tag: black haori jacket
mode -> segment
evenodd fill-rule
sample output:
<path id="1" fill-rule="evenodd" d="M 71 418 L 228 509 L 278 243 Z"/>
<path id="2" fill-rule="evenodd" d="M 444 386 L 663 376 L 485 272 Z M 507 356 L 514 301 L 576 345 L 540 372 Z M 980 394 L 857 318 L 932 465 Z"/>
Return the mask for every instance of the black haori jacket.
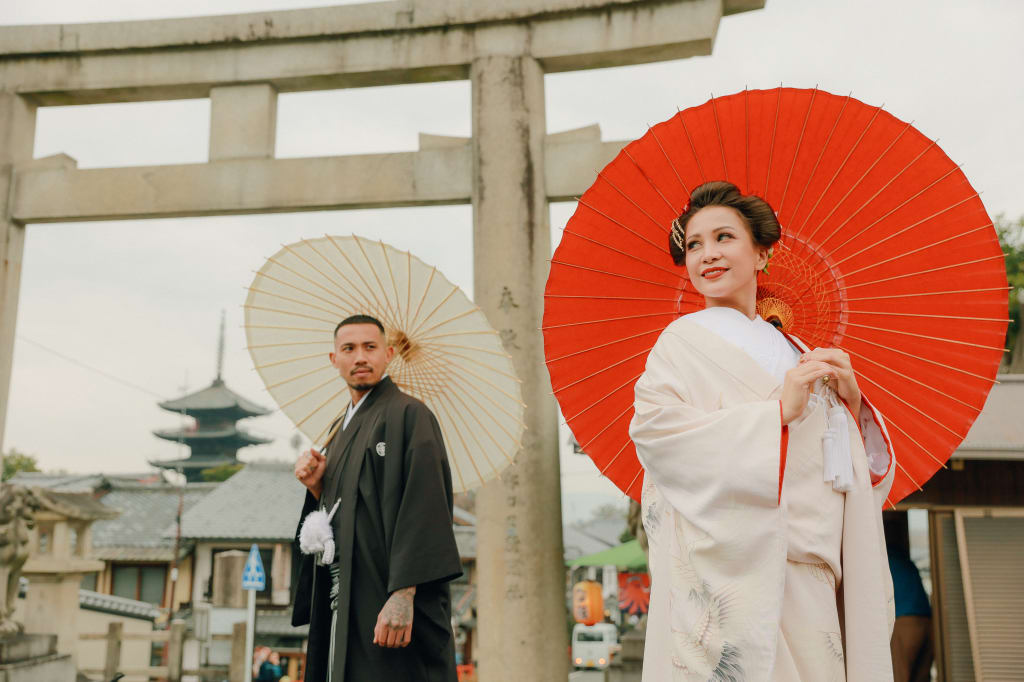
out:
<path id="1" fill-rule="evenodd" d="M 365 398 L 347 427 L 338 431 L 327 446 L 327 468 L 320 502 L 307 492 L 293 549 L 293 625 L 310 624 L 305 682 L 326 682 L 332 669 L 331 682 L 414 680 L 454 682 L 456 678 L 448 582 L 463 573 L 452 526 L 453 495 L 451 474 L 439 424 L 430 409 L 420 401 L 400 391 L 387 376 Z M 336 545 L 335 558 L 340 567 L 340 588 L 332 648 L 331 580 L 328 567 L 315 564 L 314 556 L 300 554 L 297 535 L 307 514 L 321 507 L 329 511 L 338 499 L 342 500 L 331 522 Z M 381 609 L 393 591 L 416 585 L 411 645 L 405 648 L 389 649 L 372 644 L 374 624 Z"/>

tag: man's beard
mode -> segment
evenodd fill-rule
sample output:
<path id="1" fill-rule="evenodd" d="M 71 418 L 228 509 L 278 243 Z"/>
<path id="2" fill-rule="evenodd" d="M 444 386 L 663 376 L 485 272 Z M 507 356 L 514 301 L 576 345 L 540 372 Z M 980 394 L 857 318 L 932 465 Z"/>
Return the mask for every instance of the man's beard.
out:
<path id="1" fill-rule="evenodd" d="M 381 382 L 378 380 L 374 382 L 368 382 L 364 381 L 357 383 L 347 382 L 350 388 L 357 391 L 368 391 L 372 389 Z"/>

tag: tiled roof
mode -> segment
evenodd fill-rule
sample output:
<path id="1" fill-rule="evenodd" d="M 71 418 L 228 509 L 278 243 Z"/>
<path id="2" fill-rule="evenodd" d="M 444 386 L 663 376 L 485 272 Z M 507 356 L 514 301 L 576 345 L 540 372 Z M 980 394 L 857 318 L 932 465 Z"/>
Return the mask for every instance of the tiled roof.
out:
<path id="1" fill-rule="evenodd" d="M 92 492 L 102 481 L 104 477 L 100 474 L 55 474 L 40 472 L 18 472 L 9 479 L 8 483 L 26 486 L 34 486 L 69 492 Z"/>
<path id="2" fill-rule="evenodd" d="M 70 492 L 54 490 L 49 488 L 40 488 L 36 492 L 43 508 L 62 514 L 69 518 L 94 521 L 114 518 L 118 515 L 118 511 L 106 506 L 93 497 L 91 492 Z"/>
<path id="3" fill-rule="evenodd" d="M 563 526 L 563 547 L 565 560 L 571 560 L 607 549 L 612 545 L 571 526 Z"/>
<path id="4" fill-rule="evenodd" d="M 958 458 L 985 459 L 1024 459 L 1024 374 L 1001 374 L 997 377 L 1000 383 L 993 385 L 983 409 L 969 431 L 964 441 L 953 455 Z"/>
<path id="5" fill-rule="evenodd" d="M 80 589 L 79 594 L 79 606 L 83 609 L 148 620 L 152 621 L 161 615 L 161 610 L 152 604 L 132 599 Z"/>
<path id="6" fill-rule="evenodd" d="M 96 522 L 93 526 L 93 553 L 96 558 L 107 560 L 169 561 L 173 560 L 174 528 L 180 489 L 172 485 L 152 486 L 127 484 L 116 486 L 100 499 L 106 507 L 119 510 L 122 514 L 116 519 Z M 217 488 L 218 483 L 191 483 L 186 486 L 184 492 L 184 508 L 186 512 Z"/>
<path id="7" fill-rule="evenodd" d="M 294 537 L 306 489 L 294 478 L 294 465 L 287 462 L 252 462 L 231 477 L 184 515 L 182 537 L 196 540 L 209 539 L 272 541 L 291 541 Z M 476 526 L 455 524 L 454 529 L 460 557 L 464 559 L 476 559 Z M 455 514 L 463 524 L 476 521 L 473 515 L 458 508 Z"/>
<path id="8" fill-rule="evenodd" d="M 182 537 L 194 539 L 221 539 L 279 541 L 293 540 L 306 489 L 293 477 L 294 465 L 286 462 L 252 462 L 224 482 L 183 516 Z"/>
<path id="9" fill-rule="evenodd" d="M 109 546 L 97 548 L 93 548 L 90 558 L 103 561 L 158 563 L 169 563 L 173 561 L 173 538 L 167 542 L 167 547 L 125 547 Z M 186 556 L 194 545 L 193 541 L 183 539 L 179 546 L 179 558 Z"/>
<path id="10" fill-rule="evenodd" d="M 10 479 L 8 483 L 39 487 L 62 492 L 94 492 L 99 489 L 127 482 L 159 485 L 163 484 L 163 480 L 158 472 L 151 471 L 137 474 L 77 474 L 37 472 L 19 472 Z"/>
<path id="11" fill-rule="evenodd" d="M 217 429 L 200 429 L 178 428 L 155 430 L 154 435 L 165 440 L 176 441 L 182 441 L 188 443 L 215 440 L 228 440 L 239 443 L 241 447 L 247 444 L 260 444 L 269 443 L 273 439 L 257 436 L 233 424 Z"/>
<path id="12" fill-rule="evenodd" d="M 185 458 L 170 460 L 151 460 L 149 463 L 157 467 L 170 470 L 176 470 L 180 468 L 183 472 L 191 471 L 197 469 L 201 470 L 228 465 L 243 464 L 236 459 L 228 455 L 220 454 L 206 455 L 190 456 Z"/>
<path id="13" fill-rule="evenodd" d="M 272 411 L 248 400 L 234 392 L 218 379 L 213 382 L 210 386 L 201 390 L 176 399 L 159 403 L 159 406 L 167 410 L 178 412 L 186 411 L 227 410 L 233 409 L 251 416 L 255 416 L 268 414 Z"/>
<path id="14" fill-rule="evenodd" d="M 580 523 L 574 524 L 575 529 L 581 531 L 592 538 L 596 538 L 610 547 L 619 545 L 621 536 L 627 528 L 627 522 L 625 512 L 620 518 L 608 519 L 593 519 Z"/>

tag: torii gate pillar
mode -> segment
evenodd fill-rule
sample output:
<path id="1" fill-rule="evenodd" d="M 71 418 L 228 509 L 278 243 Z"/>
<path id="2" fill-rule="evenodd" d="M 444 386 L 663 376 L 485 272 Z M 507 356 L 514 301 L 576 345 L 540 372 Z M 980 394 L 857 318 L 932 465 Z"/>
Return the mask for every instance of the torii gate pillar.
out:
<path id="1" fill-rule="evenodd" d="M 473 126 L 474 298 L 499 332 L 523 382 L 527 429 L 514 466 L 478 493 L 478 656 L 481 680 L 566 680 L 568 668 L 561 533 L 560 488 L 556 412 L 545 367 L 541 334 L 516 331 L 540 328 L 543 307 L 543 291 L 551 249 L 544 161 L 545 117 L 544 72 L 536 59 L 525 55 L 527 34 L 520 26 L 488 30 L 486 37 L 478 35 L 478 45 L 504 45 L 510 53 L 479 56 L 471 64 Z"/>
<path id="2" fill-rule="evenodd" d="M 7 413 L 6 404 L 6 395 L 11 375 L 16 322 L 25 234 L 25 225 L 14 220 L 10 209 L 15 164 L 32 160 L 35 133 L 36 107 L 25 98 L 13 93 L 0 91 L 0 393 L 2 406 L 0 410 L 0 445 L 2 440 Z"/>

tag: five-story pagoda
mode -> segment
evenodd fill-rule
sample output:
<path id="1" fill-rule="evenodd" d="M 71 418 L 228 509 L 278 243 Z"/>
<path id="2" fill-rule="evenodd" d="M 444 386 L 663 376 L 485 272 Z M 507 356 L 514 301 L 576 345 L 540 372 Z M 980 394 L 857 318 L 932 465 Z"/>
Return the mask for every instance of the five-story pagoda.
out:
<path id="1" fill-rule="evenodd" d="M 175 399 L 158 403 L 160 408 L 194 418 L 194 424 L 175 429 L 163 429 L 152 432 L 159 438 L 187 445 L 191 451 L 188 457 L 176 460 L 151 461 L 152 466 L 179 471 L 184 474 L 188 482 L 198 482 L 203 480 L 201 472 L 205 469 L 238 463 L 237 452 L 241 447 L 268 443 L 272 440 L 257 436 L 238 427 L 237 421 L 244 418 L 265 415 L 271 411 L 244 398 L 227 387 L 222 378 L 224 347 L 224 329 L 222 316 L 216 378 L 208 387 Z"/>

